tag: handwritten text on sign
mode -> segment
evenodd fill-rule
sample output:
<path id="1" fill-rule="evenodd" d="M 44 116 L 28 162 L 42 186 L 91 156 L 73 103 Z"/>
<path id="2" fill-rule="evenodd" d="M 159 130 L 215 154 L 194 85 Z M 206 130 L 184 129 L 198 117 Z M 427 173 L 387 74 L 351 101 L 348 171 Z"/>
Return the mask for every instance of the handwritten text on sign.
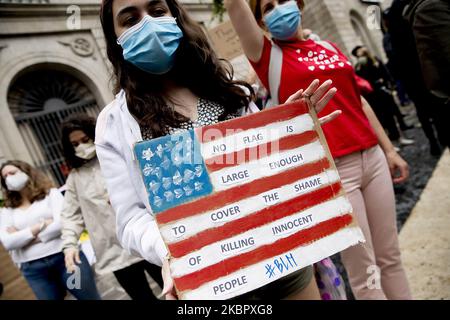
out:
<path id="1" fill-rule="evenodd" d="M 231 60 L 243 54 L 243 51 L 238 37 L 230 21 L 227 21 L 208 31 L 211 40 L 215 48 L 219 54 L 220 58 Z"/>

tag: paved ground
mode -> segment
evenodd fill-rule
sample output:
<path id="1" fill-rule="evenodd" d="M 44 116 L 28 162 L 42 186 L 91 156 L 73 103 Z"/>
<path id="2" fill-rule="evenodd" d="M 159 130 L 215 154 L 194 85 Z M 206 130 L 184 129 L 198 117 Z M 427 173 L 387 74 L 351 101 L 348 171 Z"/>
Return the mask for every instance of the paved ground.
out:
<path id="1" fill-rule="evenodd" d="M 406 107 L 402 107 L 402 111 L 409 114 L 405 119 L 408 124 L 416 126 L 416 127 L 403 133 L 407 138 L 411 138 L 415 140 L 415 144 L 401 148 L 400 154 L 408 163 L 410 167 L 410 177 L 406 183 L 394 187 L 396 197 L 397 217 L 397 225 L 400 232 L 404 225 L 420 198 L 422 193 L 427 185 L 439 160 L 439 157 L 430 156 L 428 142 L 420 126 L 413 106 L 411 105 Z M 339 255 L 334 255 L 332 259 L 343 277 L 346 284 L 347 295 L 349 299 L 354 299 L 347 280 L 347 275 L 341 263 Z M 447 169 L 446 175 L 450 175 L 450 169 Z M 448 192 L 449 186 L 443 189 Z M 450 213 L 449 208 L 446 213 Z"/>
<path id="2" fill-rule="evenodd" d="M 400 243 L 403 261 L 409 280 L 414 299 L 450 299 L 450 192 L 450 154 L 448 150 L 441 159 L 418 202 L 404 226 L 400 234 Z"/>

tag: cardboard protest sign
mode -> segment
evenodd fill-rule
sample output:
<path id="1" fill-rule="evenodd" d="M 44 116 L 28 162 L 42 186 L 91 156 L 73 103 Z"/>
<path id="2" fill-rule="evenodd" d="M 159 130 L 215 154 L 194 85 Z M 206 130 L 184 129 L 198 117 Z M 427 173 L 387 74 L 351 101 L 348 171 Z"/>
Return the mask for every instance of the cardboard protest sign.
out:
<path id="1" fill-rule="evenodd" d="M 208 34 L 213 45 L 220 58 L 231 60 L 243 54 L 243 50 L 238 36 L 233 27 L 231 21 L 226 21 L 213 28 L 208 30 Z"/>
<path id="2" fill-rule="evenodd" d="M 276 107 L 250 115 L 212 125 L 185 131 L 136 144 L 135 151 L 149 197 L 149 201 L 164 240 L 170 253 L 170 267 L 177 293 L 181 299 L 228 299 L 258 288 L 364 240 L 362 233 L 352 218 L 352 208 L 345 194 L 315 113 L 304 101 L 288 105 Z"/>
<path id="3" fill-rule="evenodd" d="M 208 30 L 209 38 L 218 56 L 230 62 L 233 67 L 234 75 L 234 79 L 246 80 L 251 69 L 251 66 L 243 51 L 239 38 L 230 20 L 228 20 Z"/>

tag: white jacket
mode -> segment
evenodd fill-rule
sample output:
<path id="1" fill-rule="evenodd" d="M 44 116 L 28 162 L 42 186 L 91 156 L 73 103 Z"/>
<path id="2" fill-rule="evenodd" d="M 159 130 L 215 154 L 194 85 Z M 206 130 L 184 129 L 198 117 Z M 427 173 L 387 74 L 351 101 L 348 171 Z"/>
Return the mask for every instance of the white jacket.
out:
<path id="1" fill-rule="evenodd" d="M 121 90 L 113 101 L 104 108 L 97 119 L 96 132 L 96 146 L 97 154 L 113 208 L 116 214 L 116 230 L 118 238 L 123 247 L 131 253 L 142 257 L 152 263 L 161 266 L 162 262 L 168 251 L 162 239 L 148 202 L 148 198 L 133 150 L 135 142 L 143 141 L 139 125 L 127 108 L 125 96 L 125 92 Z"/>
<path id="2" fill-rule="evenodd" d="M 116 96 L 116 99 L 104 108 L 97 119 L 96 136 L 97 155 L 99 159 L 102 173 L 106 181 L 111 203 L 116 213 L 116 229 L 118 238 L 124 248 L 133 254 L 137 254 L 152 263 L 162 266 L 162 262 L 168 251 L 163 241 L 149 205 L 148 198 L 138 164 L 134 156 L 134 144 L 142 140 L 140 128 L 137 122 L 130 113 L 126 104 L 125 93 L 122 89 Z M 255 112 L 258 108 L 252 103 L 249 107 L 250 112 Z"/>

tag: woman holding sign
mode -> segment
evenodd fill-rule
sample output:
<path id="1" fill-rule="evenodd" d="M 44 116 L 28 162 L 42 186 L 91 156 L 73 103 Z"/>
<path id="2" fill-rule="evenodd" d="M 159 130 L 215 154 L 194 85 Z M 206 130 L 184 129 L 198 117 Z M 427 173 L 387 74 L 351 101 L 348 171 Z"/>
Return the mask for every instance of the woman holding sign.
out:
<path id="1" fill-rule="evenodd" d="M 97 153 L 109 192 L 111 202 L 116 212 L 117 231 L 119 239 L 125 248 L 155 264 L 163 265 L 164 291 L 167 298 L 174 298 L 174 289 L 166 258 L 167 250 L 151 212 L 139 168 L 134 157 L 134 146 L 136 142 L 162 136 L 176 131 L 215 123 L 240 116 L 248 109 L 252 99 L 251 88 L 248 84 L 232 80 L 232 72 L 217 58 L 200 26 L 191 19 L 183 7 L 175 0 L 105 0 L 102 5 L 101 20 L 106 40 L 108 57 L 113 66 L 117 83 L 115 100 L 104 109 L 98 119 L 96 131 Z M 317 287 L 312 279 L 312 267 L 307 267 L 275 282 L 252 294 L 256 299 L 271 294 L 274 299 L 290 298 L 295 299 L 320 299 Z M 335 93 L 334 89 L 329 90 L 331 83 L 327 82 L 319 87 L 319 81 L 314 81 L 305 91 L 301 90 L 290 96 L 288 103 L 300 99 L 306 94 L 318 112 L 324 107 Z M 325 123 L 335 118 L 340 112 L 336 111 L 320 120 Z"/>
<path id="2" fill-rule="evenodd" d="M 395 202 L 392 182 L 397 183 L 405 181 L 408 176 L 408 165 L 396 152 L 368 103 L 361 96 L 356 82 L 353 68 L 347 58 L 334 44 L 322 41 L 318 42 L 304 38 L 301 21 L 304 4 L 303 0 L 250 0 L 250 8 L 245 0 L 225 0 L 229 15 L 243 46 L 244 51 L 263 84 L 270 89 L 273 100 L 283 101 L 298 89 L 316 79 L 331 79 L 338 90 L 336 96 L 319 115 L 324 116 L 333 112 L 338 108 L 342 110 L 342 115 L 335 121 L 326 125 L 323 129 L 343 183 L 351 202 L 357 219 L 367 241 L 365 245 L 351 247 L 341 253 L 355 297 L 359 299 L 411 299 L 407 280 L 401 262 L 397 236 Z M 272 40 L 264 36 L 264 31 L 269 32 Z"/>

